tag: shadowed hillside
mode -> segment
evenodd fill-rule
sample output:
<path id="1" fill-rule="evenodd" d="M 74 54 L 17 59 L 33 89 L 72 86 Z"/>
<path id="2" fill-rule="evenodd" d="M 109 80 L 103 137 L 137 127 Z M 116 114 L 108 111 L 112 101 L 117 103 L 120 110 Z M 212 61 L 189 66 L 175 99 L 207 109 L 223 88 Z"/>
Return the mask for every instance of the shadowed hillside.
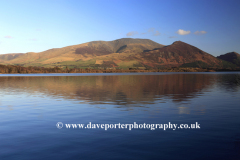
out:
<path id="1" fill-rule="evenodd" d="M 23 55 L 23 53 L 16 53 L 14 54 L 4 54 L 0 55 L 0 62 L 8 61 L 16 58 L 21 55 Z"/>
<path id="2" fill-rule="evenodd" d="M 239 54 L 235 52 L 231 52 L 227 53 L 223 55 L 218 56 L 217 58 L 230 62 L 237 65 L 238 66 L 240 66 L 240 54 Z"/>
<path id="3" fill-rule="evenodd" d="M 165 47 L 149 51 L 143 52 L 142 55 L 143 59 L 148 60 L 148 62 L 144 64 L 147 65 L 151 65 L 151 63 L 153 67 L 154 65 L 165 66 L 172 66 L 177 67 L 183 64 L 188 63 L 196 62 L 200 61 L 204 63 L 208 66 L 213 66 L 221 64 L 221 61 L 216 58 L 213 56 L 193 46 L 186 43 L 179 41 L 175 41 L 172 45 L 166 46 Z"/>

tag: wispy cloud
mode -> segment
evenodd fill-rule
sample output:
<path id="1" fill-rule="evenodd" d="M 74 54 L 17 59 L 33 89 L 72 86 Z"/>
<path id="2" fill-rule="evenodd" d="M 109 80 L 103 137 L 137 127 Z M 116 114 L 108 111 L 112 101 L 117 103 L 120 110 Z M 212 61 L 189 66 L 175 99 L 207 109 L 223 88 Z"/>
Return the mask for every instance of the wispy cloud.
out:
<path id="1" fill-rule="evenodd" d="M 195 35 L 199 35 L 206 34 L 208 32 L 204 31 L 198 31 L 194 32 Z"/>
<path id="2" fill-rule="evenodd" d="M 36 31 L 41 31 L 41 29 L 36 29 Z"/>
<path id="3" fill-rule="evenodd" d="M 9 39 L 14 37 L 8 35 L 3 38 L 9 38 Z"/>
<path id="4" fill-rule="evenodd" d="M 158 32 L 157 30 L 154 34 L 154 36 L 159 36 L 160 34 L 159 30 Z"/>
<path id="5" fill-rule="evenodd" d="M 150 28 L 149 27 L 148 32 L 154 32 L 154 29 L 156 28 Z"/>
<path id="6" fill-rule="evenodd" d="M 141 35 L 148 34 L 146 33 L 141 33 Z"/>
<path id="7" fill-rule="evenodd" d="M 37 41 L 37 39 L 35 38 L 33 38 L 28 40 L 32 41 Z"/>
<path id="8" fill-rule="evenodd" d="M 129 36 L 133 36 L 137 34 L 138 34 L 138 32 L 132 31 L 133 32 L 129 32 L 125 35 Z"/>
<path id="9" fill-rule="evenodd" d="M 177 36 L 171 36 L 168 38 L 177 38 Z"/>
<path id="10" fill-rule="evenodd" d="M 176 32 L 176 33 L 180 35 L 187 35 L 191 33 L 191 31 L 187 31 L 180 29 Z"/>

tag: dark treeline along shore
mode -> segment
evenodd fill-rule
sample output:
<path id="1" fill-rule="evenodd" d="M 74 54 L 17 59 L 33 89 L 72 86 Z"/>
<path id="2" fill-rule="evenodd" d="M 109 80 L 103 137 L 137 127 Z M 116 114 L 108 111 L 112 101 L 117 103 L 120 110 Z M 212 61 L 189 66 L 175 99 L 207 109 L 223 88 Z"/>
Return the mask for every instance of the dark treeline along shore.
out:
<path id="1" fill-rule="evenodd" d="M 122 69 L 110 68 L 100 69 L 84 68 L 86 69 L 78 68 L 73 68 L 69 69 L 68 67 L 62 68 L 57 67 L 51 68 L 40 67 L 32 66 L 26 67 L 10 65 L 0 65 L 0 73 L 3 74 L 17 74 L 40 73 L 115 73 L 134 72 L 206 72 L 225 71 L 240 71 L 240 68 L 204 68 L 182 67 L 162 68 L 149 68 L 145 69 L 135 68 Z"/>

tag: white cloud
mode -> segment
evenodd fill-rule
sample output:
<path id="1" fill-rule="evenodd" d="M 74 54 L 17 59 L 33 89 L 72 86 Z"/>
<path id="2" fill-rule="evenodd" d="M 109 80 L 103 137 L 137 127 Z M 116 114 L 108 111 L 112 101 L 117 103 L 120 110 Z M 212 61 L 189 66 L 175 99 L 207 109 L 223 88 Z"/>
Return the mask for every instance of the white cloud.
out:
<path id="1" fill-rule="evenodd" d="M 154 35 L 155 36 L 159 36 L 160 34 L 159 30 L 158 32 L 157 30 Z"/>
<path id="2" fill-rule="evenodd" d="M 180 35 L 187 35 L 191 33 L 191 31 L 185 31 L 181 29 L 179 29 L 176 33 Z"/>
<path id="3" fill-rule="evenodd" d="M 7 35 L 9 36 L 5 36 L 4 38 L 12 38 L 14 37 Z"/>
<path id="4" fill-rule="evenodd" d="M 195 32 L 194 33 L 194 34 L 199 35 L 206 34 L 208 32 L 204 31 L 197 31 Z"/>
<path id="5" fill-rule="evenodd" d="M 141 35 L 147 34 L 145 33 L 141 33 Z"/>
<path id="6" fill-rule="evenodd" d="M 133 32 L 129 32 L 125 35 L 129 36 L 133 36 L 139 33 L 137 32 L 131 31 Z"/>

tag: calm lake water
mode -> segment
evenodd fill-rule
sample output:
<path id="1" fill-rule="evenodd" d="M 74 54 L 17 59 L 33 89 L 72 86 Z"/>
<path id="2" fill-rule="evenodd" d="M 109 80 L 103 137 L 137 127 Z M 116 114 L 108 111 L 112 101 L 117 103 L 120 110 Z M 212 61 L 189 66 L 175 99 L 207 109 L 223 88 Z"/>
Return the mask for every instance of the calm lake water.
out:
<path id="1" fill-rule="evenodd" d="M 240 159 L 240 72 L 230 73 L 168 73 L 104 74 L 38 74 L 0 75 L 0 160 L 5 160 L 66 159 L 70 160 L 77 159 L 97 159 L 101 160 L 114 159 L 173 159 L 196 159 L 231 159 L 235 160 Z M 145 128 L 139 129 L 92 129 L 66 128 L 65 124 L 89 124 L 89 121 L 93 124 L 131 124 L 135 123 L 140 124 L 188 124 L 200 123 L 200 128 L 194 129 L 157 129 L 153 130 Z M 63 129 L 58 129 L 56 125 L 59 121 L 63 123 Z"/>

